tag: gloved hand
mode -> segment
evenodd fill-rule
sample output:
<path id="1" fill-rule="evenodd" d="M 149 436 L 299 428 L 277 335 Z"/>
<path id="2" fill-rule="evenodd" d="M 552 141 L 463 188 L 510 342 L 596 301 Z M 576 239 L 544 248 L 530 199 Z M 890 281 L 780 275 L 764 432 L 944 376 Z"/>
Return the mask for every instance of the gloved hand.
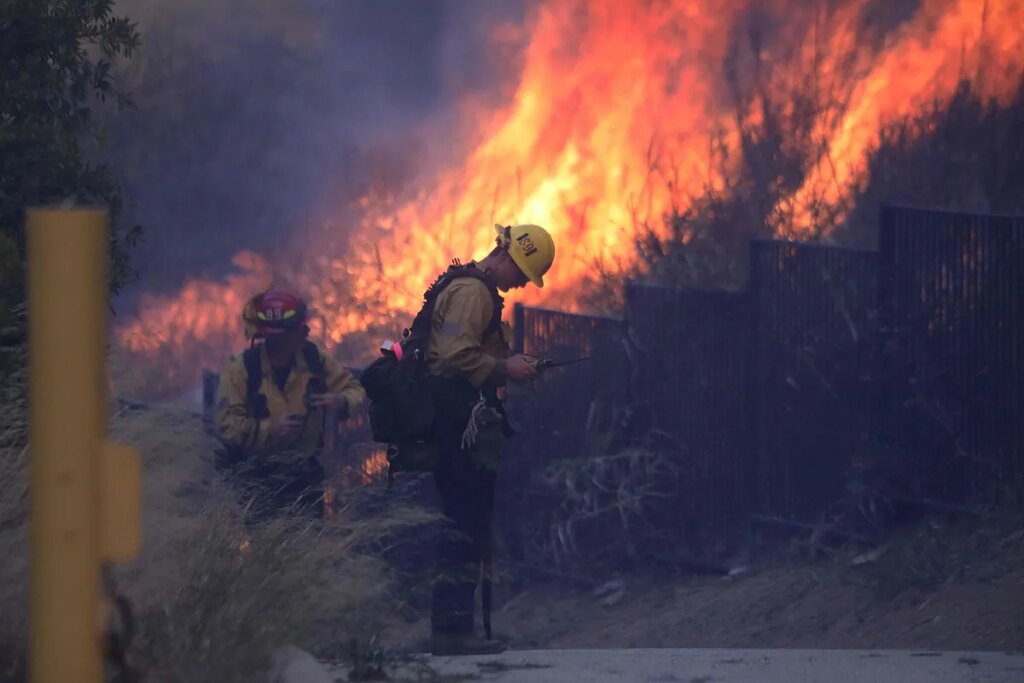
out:
<path id="1" fill-rule="evenodd" d="M 517 354 L 507 359 L 506 366 L 508 377 L 513 381 L 520 382 L 524 382 L 533 378 L 537 375 L 536 362 L 535 358 L 521 354 Z"/>
<path id="2" fill-rule="evenodd" d="M 289 437 L 298 432 L 302 425 L 300 420 L 291 415 L 287 415 L 271 419 L 268 425 L 267 430 L 268 435 L 274 438 L 285 437 Z"/>
<path id="3" fill-rule="evenodd" d="M 310 396 L 309 404 L 310 408 L 318 408 L 333 409 L 339 419 L 346 419 L 349 415 L 349 405 L 347 397 L 343 394 L 329 393 L 315 394 Z"/>

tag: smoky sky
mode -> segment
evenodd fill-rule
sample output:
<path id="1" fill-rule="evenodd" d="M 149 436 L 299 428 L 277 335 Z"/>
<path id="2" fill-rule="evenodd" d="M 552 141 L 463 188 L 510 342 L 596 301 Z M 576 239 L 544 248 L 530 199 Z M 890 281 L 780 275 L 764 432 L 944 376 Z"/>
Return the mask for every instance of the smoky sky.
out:
<path id="1" fill-rule="evenodd" d="M 242 248 L 295 264 L 317 246 L 311 235 L 329 214 L 334 221 L 331 230 L 344 232 L 353 221 L 344 209 L 374 183 L 395 187 L 458 159 L 458 144 L 467 144 L 473 132 L 460 129 L 458 102 L 465 96 L 502 103 L 519 70 L 520 45 L 495 44 L 490 37 L 505 23 L 521 26 L 536 0 L 119 0 L 117 10 L 138 23 L 143 42 L 135 58 L 118 68 L 121 85 L 132 94 L 136 107 L 104 118 L 109 132 L 102 157 L 122 185 L 125 203 L 124 223 L 143 225 L 145 240 L 134 255 L 142 279 L 119 300 L 117 310 L 131 313 L 140 291 L 172 293 L 190 277 L 220 278 L 230 267 L 231 257 Z M 918 0 L 870 0 L 864 10 L 865 40 L 880 40 L 914 12 Z M 736 45 L 771 40 L 793 13 L 750 2 L 748 15 L 736 25 Z M 786 0 L 782 7 L 829 9 L 834 4 L 823 0 Z"/>
<path id="2" fill-rule="evenodd" d="M 454 127 L 459 94 L 495 92 L 516 70 L 490 47 L 489 35 L 498 25 L 523 21 L 526 0 L 463 2 L 456 0 L 120 0 L 117 11 L 138 22 L 143 42 L 134 60 L 119 67 L 120 82 L 132 95 L 136 107 L 107 117 L 108 137 L 103 158 L 123 186 L 126 223 L 143 225 L 145 239 L 134 255 L 142 280 L 123 297 L 118 308 L 131 310 L 139 290 L 171 292 L 189 277 L 219 277 L 229 268 L 231 256 L 243 247 L 267 255 L 301 253 L 305 226 L 331 207 L 341 207 L 364 191 L 378 166 L 393 168 L 398 178 L 420 172 L 425 162 L 423 138 Z"/>

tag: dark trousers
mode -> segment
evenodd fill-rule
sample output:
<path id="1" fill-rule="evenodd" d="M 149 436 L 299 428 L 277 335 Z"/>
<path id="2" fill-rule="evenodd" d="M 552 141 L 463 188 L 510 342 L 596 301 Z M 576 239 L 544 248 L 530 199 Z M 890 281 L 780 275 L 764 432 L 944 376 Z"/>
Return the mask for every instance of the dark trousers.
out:
<path id="1" fill-rule="evenodd" d="M 461 442 L 471 405 L 464 410 L 445 411 L 437 419 L 435 435 L 439 449 L 439 466 L 433 475 L 441 500 L 444 518 L 438 543 L 436 573 L 432 601 L 431 627 L 435 633 L 466 634 L 473 632 L 475 592 L 481 574 L 482 562 L 490 551 L 494 500 L 495 471 L 491 469 L 479 467 L 471 454 L 462 449 Z"/>

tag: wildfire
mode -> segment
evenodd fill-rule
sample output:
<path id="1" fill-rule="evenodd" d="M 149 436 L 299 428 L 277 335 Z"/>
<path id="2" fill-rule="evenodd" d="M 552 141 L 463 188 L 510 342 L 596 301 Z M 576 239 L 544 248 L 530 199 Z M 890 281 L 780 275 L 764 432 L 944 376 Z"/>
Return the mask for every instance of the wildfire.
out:
<path id="1" fill-rule="evenodd" d="M 528 35 L 515 92 L 505 106 L 485 112 L 467 104 L 461 131 L 472 131 L 464 161 L 409 188 L 393 188 L 360 201 L 361 222 L 309 246 L 301 269 L 275 268 L 249 253 L 235 259 L 242 272 L 221 282 L 191 281 L 177 296 L 145 298 L 138 318 L 116 332 L 122 351 L 151 365 L 157 360 L 179 374 L 182 367 L 217 366 L 241 343 L 240 308 L 245 297 L 269 283 L 274 273 L 309 295 L 319 314 L 313 333 L 330 348 L 351 342 L 353 335 L 406 325 L 426 286 L 451 258 L 483 255 L 493 242 L 493 223 L 530 222 L 547 226 L 556 238 L 559 254 L 545 290 L 523 292 L 521 300 L 574 309 L 579 289 L 600 265 L 613 271 L 631 264 L 638 226 L 661 230 L 663 215 L 685 208 L 708 191 L 727 192 L 745 131 L 763 119 L 767 98 L 812 83 L 811 148 L 802 186 L 780 199 L 778 233 L 794 238 L 828 226 L 815 225 L 819 207 L 829 206 L 841 217 L 851 193 L 867 181 L 865 163 L 885 124 L 952 97 L 963 78 L 971 78 L 980 96 L 1004 100 L 1016 93 L 1024 62 L 1016 27 L 1024 26 L 1024 4 L 1016 0 L 922 0 L 913 15 L 867 39 L 865 15 L 884 4 L 858 0 L 818 4 L 789 0 L 647 1 L 633 0 L 556 0 L 540 4 L 523 27 L 499 27 L 495 40 Z M 373 337 L 350 350 L 366 361 Z M 748 41 L 753 26 L 768 27 Z M 795 102 L 784 113 L 797 116 Z"/>
<path id="2" fill-rule="evenodd" d="M 983 97 L 1005 101 L 1015 94 L 1024 70 L 1024 52 L 1012 26 L 1020 26 L 1024 19 L 1024 4 L 1016 0 L 998 0 L 994 2 L 925 0 L 912 21 L 906 23 L 878 54 L 857 51 L 857 64 L 852 71 L 862 74 L 849 90 L 849 106 L 838 116 L 822 120 L 816 133 L 824 143 L 823 152 L 810 170 L 802 187 L 787 201 L 798 208 L 791 237 L 813 229 L 813 214 L 806 210 L 814 196 L 828 205 L 839 205 L 853 189 L 863 186 L 868 180 L 864 167 L 865 156 L 878 144 L 880 130 L 885 124 L 912 113 L 928 102 L 949 100 L 964 77 L 973 76 L 974 85 Z M 833 36 L 833 43 L 842 44 L 855 35 L 854 18 L 848 10 L 843 18 L 844 29 Z M 853 50 L 828 51 L 832 56 Z"/>
<path id="3" fill-rule="evenodd" d="M 339 482 L 341 490 L 355 489 L 376 483 L 388 472 L 389 463 L 385 451 L 375 447 L 366 451 L 361 448 L 352 450 L 349 454 L 353 460 L 341 468 Z"/>
<path id="4" fill-rule="evenodd" d="M 360 467 L 363 483 L 371 483 L 386 473 L 389 463 L 384 450 L 378 450 L 362 462 Z"/>

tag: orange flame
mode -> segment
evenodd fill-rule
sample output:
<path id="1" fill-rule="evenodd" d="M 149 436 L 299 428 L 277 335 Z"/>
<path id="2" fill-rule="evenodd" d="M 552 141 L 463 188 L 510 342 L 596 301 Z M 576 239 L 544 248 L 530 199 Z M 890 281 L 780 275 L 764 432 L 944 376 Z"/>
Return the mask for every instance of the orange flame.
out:
<path id="1" fill-rule="evenodd" d="M 379 481 L 388 471 L 389 463 L 385 451 L 374 446 L 367 454 L 363 448 L 354 449 L 350 452 L 355 454 L 354 461 L 341 467 L 339 482 L 341 489 L 346 490 L 371 485 Z"/>
<path id="2" fill-rule="evenodd" d="M 550 228 L 559 250 L 548 288 L 516 294 L 522 302 L 545 302 L 571 310 L 598 262 L 613 272 L 632 264 L 637 227 L 647 225 L 659 233 L 664 215 L 686 208 L 708 191 L 727 192 L 744 130 L 764 117 L 765 98 L 812 82 L 814 99 L 826 103 L 812 110 L 811 148 L 817 150 L 806 162 L 802 186 L 783 197 L 773 215 L 779 235 L 798 237 L 834 226 L 816 224 L 821 205 L 842 217 L 855 190 L 867 183 L 866 161 L 886 124 L 952 97 L 963 78 L 970 77 L 981 97 L 1005 100 L 1015 94 L 1024 68 L 1024 53 L 1015 28 L 1024 25 L 1024 4 L 1016 0 L 922 0 L 914 15 L 874 40 L 864 38 L 865 14 L 881 4 L 858 0 L 830 4 L 828 10 L 795 0 L 749 1 L 554 0 L 540 5 L 524 27 L 499 27 L 495 41 L 528 35 L 517 85 L 507 106 L 484 111 L 473 99 L 463 103 L 464 131 L 473 131 L 464 162 L 404 191 L 394 188 L 359 201 L 362 219 L 355 228 L 311 246 L 301 270 L 274 269 L 249 253 L 235 260 L 244 271 L 221 282 L 191 281 L 174 297 L 146 297 L 138 318 L 116 332 L 121 349 L 151 367 L 158 359 L 174 372 L 201 364 L 219 366 L 228 352 L 241 343 L 240 309 L 244 298 L 280 274 L 309 296 L 320 315 L 313 332 L 329 349 L 351 343 L 354 334 L 375 334 L 406 324 L 426 286 L 452 257 L 481 256 L 492 244 L 494 222 L 532 222 Z M 745 67 L 745 82 L 761 81 L 739 103 L 722 74 L 729 61 Z M 755 14 L 769 19 L 767 36 L 748 48 L 740 38 L 749 34 Z M 365 361 L 374 341 L 370 336 L 348 351 Z M 783 114 L 795 116 L 795 103 Z"/>
<path id="3" fill-rule="evenodd" d="M 336 488 L 332 485 L 328 485 L 325 489 L 323 497 L 324 516 L 327 520 L 333 518 L 335 512 L 334 505 L 336 498 Z"/>
<path id="4" fill-rule="evenodd" d="M 824 141 L 823 151 L 810 170 L 802 187 L 787 202 L 797 207 L 793 229 L 782 232 L 796 238 L 814 228 L 812 213 L 806 210 L 812 196 L 829 205 L 839 205 L 853 189 L 863 187 L 869 179 L 863 167 L 867 154 L 877 146 L 881 129 L 886 124 L 912 113 L 931 100 L 948 101 L 962 80 L 970 74 L 981 96 L 1006 102 L 1015 94 L 1024 70 L 1024 51 L 1011 26 L 1021 26 L 1024 21 L 1024 4 L 1013 0 L 998 0 L 993 2 L 925 0 L 913 20 L 903 26 L 880 53 L 870 55 L 858 50 L 856 72 L 863 74 L 850 88 L 847 107 L 837 117 L 821 120 L 815 136 Z M 843 42 L 855 34 L 854 17 L 847 12 L 844 30 L 834 35 L 833 41 Z M 827 53 L 833 55 L 851 52 L 850 48 Z"/>
<path id="5" fill-rule="evenodd" d="M 389 463 L 384 451 L 378 450 L 362 462 L 360 467 L 363 483 L 369 484 L 374 482 L 387 472 Z"/>

